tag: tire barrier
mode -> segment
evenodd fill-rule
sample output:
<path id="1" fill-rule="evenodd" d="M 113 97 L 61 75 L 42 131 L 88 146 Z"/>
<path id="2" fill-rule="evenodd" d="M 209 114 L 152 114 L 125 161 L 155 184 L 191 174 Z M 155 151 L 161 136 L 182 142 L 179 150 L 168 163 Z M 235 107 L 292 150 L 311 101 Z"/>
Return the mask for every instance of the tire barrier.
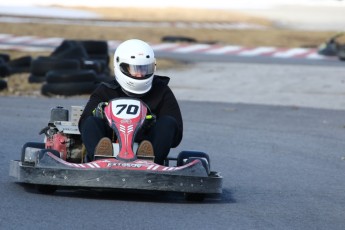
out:
<path id="1" fill-rule="evenodd" d="M 24 56 L 12 60 L 8 62 L 8 65 L 10 70 L 11 76 L 12 74 L 23 73 L 29 73 L 32 61 L 32 57 L 30 56 Z"/>
<path id="2" fill-rule="evenodd" d="M 7 87 L 7 82 L 4 80 L 0 79 L 0 91 L 6 89 Z"/>
<path id="3" fill-rule="evenodd" d="M 26 73 L 30 72 L 30 68 L 32 59 L 31 56 L 25 56 L 14 59 L 11 60 L 9 55 L 7 54 L 1 54 L 0 52 L 0 77 L 5 78 L 3 77 L 8 77 L 11 75 L 18 73 Z"/>
<path id="4" fill-rule="evenodd" d="M 41 90 L 41 94 L 47 96 L 52 96 L 56 95 L 69 96 L 78 95 L 91 94 L 93 90 L 95 90 L 98 85 L 97 83 L 93 82 L 70 82 L 66 83 L 44 83 L 42 86 Z"/>
<path id="5" fill-rule="evenodd" d="M 0 63 L 0 78 L 4 78 L 10 75 L 10 69 L 7 64 Z"/>
<path id="6" fill-rule="evenodd" d="M 65 40 L 48 56 L 40 56 L 34 59 L 30 56 L 25 56 L 11 60 L 9 55 L 5 54 L 0 54 L 0 78 L 8 77 L 12 74 L 21 73 L 29 73 L 28 80 L 29 83 L 43 83 L 41 89 L 41 93 L 46 96 L 59 95 L 69 96 L 83 94 L 89 94 L 102 82 L 112 80 L 111 72 L 109 66 L 110 61 L 108 43 L 107 41 L 99 40 Z M 2 80 L 1 87 L 6 88 L 8 83 Z"/>
<path id="7" fill-rule="evenodd" d="M 42 76 L 42 78 L 45 78 L 46 73 L 51 70 L 73 70 L 80 69 L 81 65 L 80 66 L 80 61 L 73 59 L 60 59 L 52 57 L 38 57 L 37 59 L 33 60 L 30 71 L 32 75 L 38 76 Z"/>
<path id="8" fill-rule="evenodd" d="M 162 43 L 163 42 L 167 42 L 171 43 L 178 42 L 193 43 L 197 43 L 197 40 L 193 38 L 184 36 L 165 36 L 161 38 Z"/>
<path id="9" fill-rule="evenodd" d="M 0 54 L 0 78 L 4 78 L 10 75 L 10 70 L 8 66 L 8 62 L 10 59 L 8 55 L 6 54 Z"/>
<path id="10" fill-rule="evenodd" d="M 3 62 L 9 62 L 10 60 L 10 56 L 7 54 L 0 53 L 0 63 Z"/>
<path id="11" fill-rule="evenodd" d="M 46 82 L 49 83 L 66 83 L 73 82 L 71 83 L 86 82 L 95 82 L 96 80 L 96 73 L 92 70 L 73 70 L 69 71 L 57 70 L 51 70 L 53 71 L 49 71 L 46 75 Z"/>
<path id="12" fill-rule="evenodd" d="M 100 82 L 112 79 L 110 75 L 108 47 L 108 43 L 105 41 L 80 40 L 64 40 L 51 54 L 49 57 L 41 57 L 33 61 L 31 67 L 31 74 L 29 78 L 29 82 L 44 82 L 41 89 L 41 93 L 46 96 L 59 95 L 68 96 L 84 94 L 90 94 L 97 86 Z"/>

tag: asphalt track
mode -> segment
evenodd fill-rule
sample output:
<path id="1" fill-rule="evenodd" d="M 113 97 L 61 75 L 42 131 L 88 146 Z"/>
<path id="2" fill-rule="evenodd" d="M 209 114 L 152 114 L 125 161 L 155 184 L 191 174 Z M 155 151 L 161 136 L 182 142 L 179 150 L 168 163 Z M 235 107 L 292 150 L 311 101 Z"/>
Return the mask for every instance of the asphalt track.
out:
<path id="1" fill-rule="evenodd" d="M 87 99 L 78 97 L 64 98 L 1 97 L 0 102 L 1 157 L 0 168 L 0 196 L 2 197 L 0 207 L 0 229 L 168 229 L 343 229 L 345 222 L 345 195 L 344 190 L 345 150 L 345 111 L 337 109 L 308 108 L 296 106 L 277 106 L 242 103 L 192 101 L 187 99 L 180 100 L 185 126 L 184 139 L 180 146 L 171 152 L 172 157 L 184 149 L 201 150 L 210 153 L 212 170 L 220 171 L 224 178 L 223 193 L 221 197 L 212 197 L 201 203 L 187 203 L 180 194 L 171 193 L 167 194 L 76 190 L 78 191 L 62 190 L 53 195 L 43 195 L 36 193 L 35 189 L 17 184 L 8 176 L 10 159 L 19 159 L 21 146 L 27 141 L 40 141 L 44 138 L 37 133 L 48 123 L 50 108 L 60 105 L 67 107 L 84 104 Z"/>
<path id="2" fill-rule="evenodd" d="M 1 160 L 0 165 L 0 229 L 191 229 L 326 229 L 343 230 L 345 223 L 345 181 L 344 177 L 345 165 L 345 118 L 343 63 L 331 60 L 279 59 L 243 57 L 216 57 L 212 60 L 205 60 L 205 56 L 189 54 L 173 54 L 185 61 L 202 61 L 213 62 L 217 65 L 205 68 L 202 63 L 196 66 L 198 72 L 177 73 L 171 83 L 179 98 L 185 124 L 184 140 L 179 147 L 171 152 L 173 156 L 183 149 L 196 149 L 208 152 L 211 156 L 212 169 L 220 171 L 224 178 L 223 195 L 217 199 L 208 199 L 201 203 L 188 203 L 179 194 L 121 193 L 79 190 L 75 191 L 60 191 L 53 195 L 38 195 L 34 189 L 16 184 L 8 175 L 10 159 L 19 159 L 21 146 L 27 141 L 39 141 L 44 138 L 37 133 L 48 123 L 49 109 L 57 105 L 67 106 L 84 104 L 87 98 L 56 98 L 0 97 Z M 224 79 L 227 70 L 231 76 L 228 81 L 218 81 L 219 90 L 213 89 L 218 94 L 226 92 L 223 102 L 219 102 L 219 95 L 212 94 L 204 88 L 210 83 L 207 78 Z M 262 97 L 263 94 L 274 91 L 270 97 Z M 283 100 L 272 100 L 281 95 Z M 204 73 L 204 78 L 194 74 Z M 217 76 L 221 69 L 223 75 Z M 246 99 L 246 93 L 252 97 Z M 185 85 L 195 83 L 200 85 Z M 248 82 L 253 79 L 261 80 Z M 223 65 L 225 61 L 231 62 Z"/>

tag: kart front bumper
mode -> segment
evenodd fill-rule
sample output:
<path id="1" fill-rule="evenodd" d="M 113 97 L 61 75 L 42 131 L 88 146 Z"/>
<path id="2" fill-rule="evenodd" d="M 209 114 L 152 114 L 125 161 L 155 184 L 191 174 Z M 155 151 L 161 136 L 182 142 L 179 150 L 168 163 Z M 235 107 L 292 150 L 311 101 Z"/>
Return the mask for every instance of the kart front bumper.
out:
<path id="1" fill-rule="evenodd" d="M 189 175 L 188 171 L 185 173 L 160 173 L 149 171 L 116 170 L 96 169 L 85 169 L 36 165 L 37 166 L 25 165 L 20 161 L 14 160 L 10 162 L 10 176 L 15 178 L 17 182 L 24 183 L 42 185 L 49 185 L 65 187 L 84 187 L 88 188 L 121 189 L 147 190 L 154 191 L 165 191 L 191 193 L 210 194 L 218 194 L 222 193 L 222 177 L 216 172 L 212 172 L 207 176 L 201 176 Z"/>

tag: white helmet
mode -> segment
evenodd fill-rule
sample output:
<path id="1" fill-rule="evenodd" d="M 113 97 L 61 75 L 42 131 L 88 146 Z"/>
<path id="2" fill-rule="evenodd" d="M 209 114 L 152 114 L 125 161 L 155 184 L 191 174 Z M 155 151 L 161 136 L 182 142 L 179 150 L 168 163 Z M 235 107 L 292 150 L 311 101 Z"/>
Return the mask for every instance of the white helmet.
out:
<path id="1" fill-rule="evenodd" d="M 132 39 L 124 42 L 119 45 L 116 50 L 114 54 L 114 68 L 115 78 L 125 92 L 130 94 L 141 95 L 147 93 L 151 89 L 152 85 L 153 77 L 155 72 L 156 66 L 156 62 L 153 50 L 147 43 L 137 39 Z"/>

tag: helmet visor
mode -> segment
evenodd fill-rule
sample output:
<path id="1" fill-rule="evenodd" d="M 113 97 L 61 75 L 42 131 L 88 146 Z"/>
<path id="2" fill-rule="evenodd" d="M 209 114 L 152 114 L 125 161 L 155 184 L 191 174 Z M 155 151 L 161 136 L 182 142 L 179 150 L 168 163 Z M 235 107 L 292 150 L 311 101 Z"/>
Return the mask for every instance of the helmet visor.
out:
<path id="1" fill-rule="evenodd" d="M 143 79 L 148 78 L 152 76 L 155 70 L 155 63 L 153 63 L 145 65 L 132 65 L 125 63 L 121 63 L 120 65 L 120 69 L 122 73 L 123 73 L 127 76 L 136 79 Z"/>

